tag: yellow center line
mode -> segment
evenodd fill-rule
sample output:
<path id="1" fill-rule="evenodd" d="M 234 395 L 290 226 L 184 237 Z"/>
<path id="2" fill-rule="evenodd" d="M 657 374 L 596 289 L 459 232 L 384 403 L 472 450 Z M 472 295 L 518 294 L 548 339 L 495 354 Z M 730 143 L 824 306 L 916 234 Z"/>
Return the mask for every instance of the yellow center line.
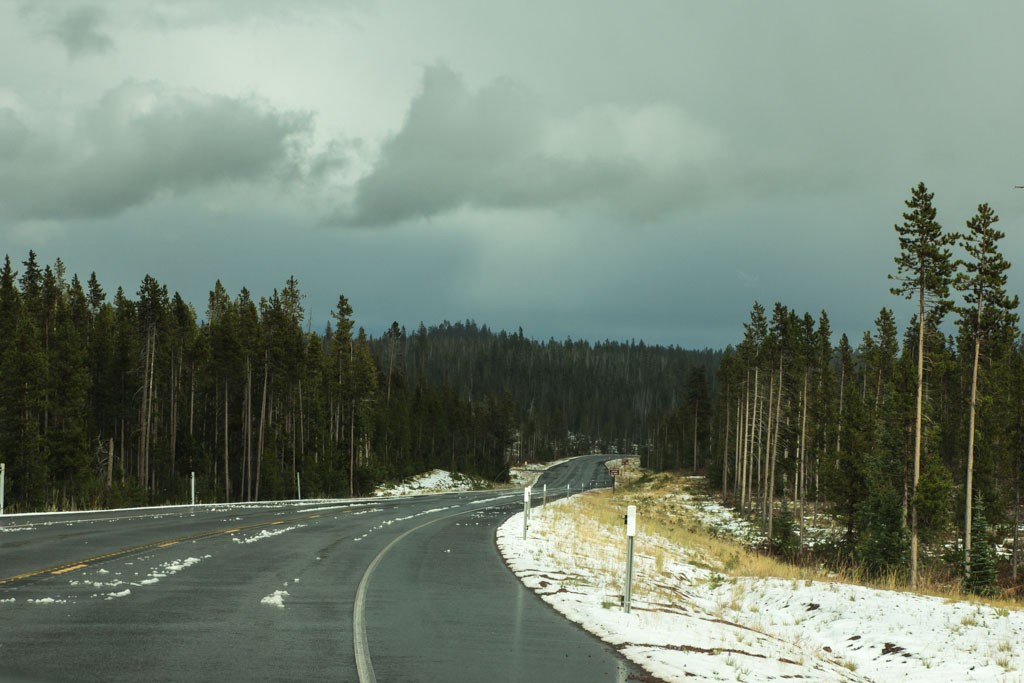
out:
<path id="1" fill-rule="evenodd" d="M 270 522 L 261 522 L 239 527 L 202 532 L 191 535 L 160 541 L 123 549 L 79 560 L 60 564 L 0 579 L 0 586 L 7 585 L 48 573 L 58 575 L 73 571 L 101 561 L 130 555 L 158 548 L 165 548 L 185 541 L 209 538 L 220 535 L 225 535 L 268 526 L 310 519 L 321 516 L 317 514 L 300 516 L 286 520 L 281 520 Z"/>

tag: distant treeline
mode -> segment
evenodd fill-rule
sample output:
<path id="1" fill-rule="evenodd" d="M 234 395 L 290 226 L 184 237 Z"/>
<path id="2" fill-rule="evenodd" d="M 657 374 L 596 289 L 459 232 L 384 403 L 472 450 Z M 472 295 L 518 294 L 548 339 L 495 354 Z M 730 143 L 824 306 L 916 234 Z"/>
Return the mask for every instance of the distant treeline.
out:
<path id="1" fill-rule="evenodd" d="M 390 389 L 396 382 L 387 377 L 399 377 L 402 390 L 420 386 L 456 387 L 457 397 L 471 404 L 490 398 L 511 406 L 516 454 L 531 462 L 599 448 L 620 452 L 648 451 L 669 430 L 688 435 L 691 424 L 665 418 L 672 410 L 686 406 L 695 390 L 706 407 L 721 356 L 720 350 L 689 351 L 674 347 L 648 346 L 641 342 L 538 341 L 525 337 L 521 329 L 514 333 L 494 332 L 471 321 L 451 323 L 447 321 L 436 327 L 421 326 L 411 335 L 396 324 L 378 340 L 371 343 L 380 361 L 382 384 Z M 679 467 L 683 455 L 677 448 L 670 453 L 668 463 Z M 666 449 L 658 450 L 663 459 Z"/>
<path id="2" fill-rule="evenodd" d="M 355 326 L 352 307 L 342 294 L 326 331 L 311 331 L 304 323 L 303 296 L 295 278 L 258 300 L 245 288 L 233 297 L 216 281 L 202 318 L 190 304 L 148 275 L 132 297 L 120 288 L 110 297 L 93 273 L 86 282 L 67 274 L 61 260 L 43 267 L 32 251 L 17 271 L 7 256 L 0 272 L 0 462 L 6 462 L 6 509 L 26 510 L 187 501 L 190 473 L 194 472 L 200 501 L 239 501 L 297 496 L 299 474 L 304 497 L 365 493 L 378 482 L 437 467 L 499 479 L 512 464 L 606 448 L 628 449 L 666 438 L 665 414 L 686 402 L 681 387 L 695 376 L 705 389 L 716 371 L 720 354 L 634 344 L 538 341 L 465 322 L 406 333 L 396 325 L 376 340 Z"/>

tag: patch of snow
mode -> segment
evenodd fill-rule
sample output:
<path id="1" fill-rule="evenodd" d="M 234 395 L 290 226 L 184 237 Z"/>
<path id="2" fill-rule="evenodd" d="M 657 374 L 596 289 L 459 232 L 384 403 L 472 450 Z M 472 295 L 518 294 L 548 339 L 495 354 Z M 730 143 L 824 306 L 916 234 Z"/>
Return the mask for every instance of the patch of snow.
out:
<path id="1" fill-rule="evenodd" d="M 157 584 L 160 580 L 168 577 L 211 557 L 209 554 L 202 557 L 188 557 L 184 559 L 177 559 L 162 563 L 153 568 L 146 574 L 146 578 L 131 581 L 129 585 L 137 588 Z M 99 589 L 108 588 L 116 588 L 125 584 L 123 580 L 115 579 L 108 581 L 101 581 L 84 579 L 80 582 L 76 580 L 69 581 L 70 586 L 85 585 Z M 130 596 L 130 589 L 126 588 L 122 591 L 103 594 L 92 594 L 92 597 L 102 597 L 109 599 Z M 98 569 L 95 574 L 104 575 L 111 573 L 105 569 Z M 134 572 L 134 576 L 139 576 L 141 572 Z M 115 577 L 121 574 L 117 571 Z"/>
<path id="2" fill-rule="evenodd" d="M 497 530 L 497 545 L 517 577 L 565 616 L 618 648 L 625 656 L 667 682 L 692 679 L 763 681 L 787 678 L 838 681 L 973 681 L 1020 680 L 1024 661 L 1024 612 L 837 583 L 725 576 L 693 563 L 700 561 L 690 549 L 672 545 L 660 537 L 644 538 L 642 526 L 636 540 L 632 610 L 627 615 L 620 606 L 625 571 L 625 535 L 621 527 L 614 530 L 582 520 L 573 511 L 576 497 L 549 503 L 549 511 L 531 517 L 528 537 L 524 542 L 522 513 L 514 515 Z"/>
<path id="3" fill-rule="evenodd" d="M 428 493 L 445 493 L 459 491 L 471 491 L 489 487 L 486 482 L 457 473 L 451 473 L 444 470 L 436 469 L 429 472 L 411 477 L 398 484 L 381 484 L 373 492 L 373 496 L 398 496 Z"/>
<path id="4" fill-rule="evenodd" d="M 515 493 L 511 494 L 493 497 L 489 498 L 472 500 L 467 503 L 469 504 L 475 505 L 480 504 L 491 503 L 511 498 L 521 498 L 521 494 L 518 490 Z"/>
<path id="5" fill-rule="evenodd" d="M 265 604 L 282 608 L 284 607 L 284 597 L 291 597 L 287 591 L 278 590 L 270 595 L 266 596 L 261 599 L 261 604 Z"/>
<path id="6" fill-rule="evenodd" d="M 250 544 L 288 532 L 288 531 L 308 526 L 304 524 L 297 524 L 290 526 L 277 528 L 273 530 L 263 529 L 259 533 L 252 536 L 240 538 L 232 535 L 232 540 L 237 543 Z"/>
<path id="7" fill-rule="evenodd" d="M 389 520 L 384 523 L 385 525 L 389 525 L 395 522 L 405 521 L 413 518 L 447 510 L 462 507 L 459 505 L 454 505 L 450 506 L 447 506 L 429 509 L 410 515 Z"/>

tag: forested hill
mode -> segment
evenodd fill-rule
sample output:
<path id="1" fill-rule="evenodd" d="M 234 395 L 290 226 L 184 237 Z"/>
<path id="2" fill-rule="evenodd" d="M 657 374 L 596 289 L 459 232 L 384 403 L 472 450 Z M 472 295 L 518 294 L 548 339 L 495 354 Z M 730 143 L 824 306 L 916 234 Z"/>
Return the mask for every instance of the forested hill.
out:
<path id="1" fill-rule="evenodd" d="M 711 350 L 694 351 L 673 347 L 651 346 L 638 342 L 537 341 L 524 336 L 521 329 L 514 333 L 495 332 L 472 321 L 445 323 L 427 328 L 422 323 L 416 332 L 408 333 L 396 324 L 373 345 L 387 387 L 387 376 L 399 376 L 407 384 L 456 387 L 460 398 L 471 403 L 490 398 L 508 398 L 514 404 L 523 457 L 537 460 L 581 448 L 631 449 L 655 442 L 666 427 L 665 416 L 672 411 L 699 401 L 702 425 L 722 352 Z"/>
<path id="2" fill-rule="evenodd" d="M 0 268 L 0 463 L 6 463 L 5 495 L 8 512 L 188 501 L 192 473 L 200 502 L 242 501 L 294 497 L 301 491 L 307 497 L 365 493 L 378 482 L 438 467 L 497 479 L 518 461 L 570 455 L 598 447 L 633 448 L 633 444 L 688 443 L 687 424 L 706 432 L 710 381 L 719 356 L 636 344 L 536 341 L 467 324 L 445 325 L 406 336 L 397 325 L 379 339 L 371 339 L 356 323 L 349 300 L 342 294 L 324 333 L 308 328 L 298 281 L 291 276 L 280 289 L 257 297 L 244 288 L 234 295 L 215 281 L 202 313 L 147 274 L 134 294 L 118 289 L 110 296 L 94 272 L 85 282 L 67 273 L 60 259 L 44 267 L 31 251 L 18 270 L 7 256 Z M 696 419 L 665 418 L 671 409 Z"/>

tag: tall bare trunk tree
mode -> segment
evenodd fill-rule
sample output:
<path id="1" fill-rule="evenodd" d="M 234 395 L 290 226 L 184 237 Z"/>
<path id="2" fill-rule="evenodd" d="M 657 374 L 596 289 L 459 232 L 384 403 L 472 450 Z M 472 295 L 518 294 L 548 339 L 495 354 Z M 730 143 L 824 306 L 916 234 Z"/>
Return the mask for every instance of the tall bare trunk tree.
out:
<path id="1" fill-rule="evenodd" d="M 910 569 L 911 587 L 917 588 L 919 547 L 917 497 L 921 465 L 926 319 L 931 316 L 936 326 L 950 307 L 949 288 L 955 266 L 949 247 L 956 241 L 956 235 L 943 233 L 940 225 L 936 220 L 937 213 L 932 203 L 933 196 L 922 182 L 912 189 L 912 199 L 905 201 L 908 211 L 903 213 L 904 222 L 894 226 L 899 238 L 901 253 L 895 259 L 897 273 L 889 278 L 899 283 L 890 290 L 895 295 L 918 301 L 917 375 L 913 462 L 913 473 L 910 492 L 911 526 L 911 548 Z"/>
<path id="2" fill-rule="evenodd" d="M 1018 306 L 1018 297 L 1008 298 L 1006 291 L 1007 271 L 1010 265 L 999 252 L 998 242 L 1006 235 L 993 227 L 999 219 L 987 204 L 980 204 L 975 216 L 966 222 L 967 231 L 962 237 L 961 245 L 970 258 L 964 262 L 965 272 L 959 273 L 955 280 L 956 289 L 962 292 L 966 305 L 957 309 L 966 322 L 973 341 L 973 350 L 969 412 L 968 446 L 966 463 L 964 529 L 964 573 L 968 579 L 971 574 L 973 479 L 979 374 L 982 340 L 1015 325 L 1018 316 L 1010 312 Z"/>

